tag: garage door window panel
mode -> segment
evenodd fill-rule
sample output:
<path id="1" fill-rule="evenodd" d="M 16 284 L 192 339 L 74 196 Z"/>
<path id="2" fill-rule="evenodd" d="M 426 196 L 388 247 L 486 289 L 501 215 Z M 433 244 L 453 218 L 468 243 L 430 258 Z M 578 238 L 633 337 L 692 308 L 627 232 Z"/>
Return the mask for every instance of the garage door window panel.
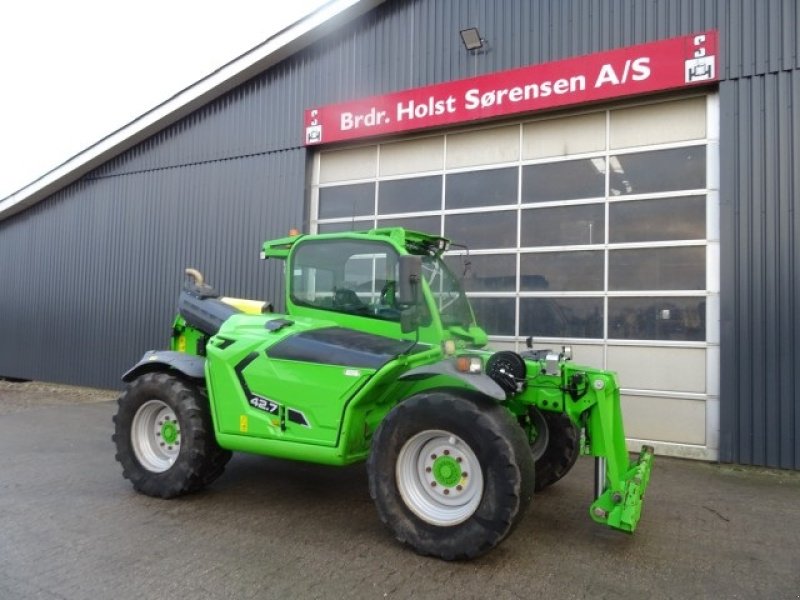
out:
<path id="1" fill-rule="evenodd" d="M 617 149 L 702 139 L 706 138 L 706 98 L 702 96 L 698 97 L 618 109 L 610 111 L 610 148 Z"/>
<path id="2" fill-rule="evenodd" d="M 638 298 L 634 297 L 616 298 L 608 299 L 608 338 L 616 339 L 682 341 L 706 341 L 706 297 L 654 297 Z"/>
<path id="3" fill-rule="evenodd" d="M 428 233 L 438 234 L 440 230 L 440 221 L 441 217 L 437 216 L 431 216 L 413 217 L 390 219 L 378 219 L 378 227 L 384 228 L 389 227 L 402 227 L 410 230 Z"/>
<path id="4" fill-rule="evenodd" d="M 508 336 L 515 336 L 515 299 L 511 298 L 479 298 L 471 297 L 469 300 L 475 314 L 476 320 L 489 335 Z"/>
<path id="5" fill-rule="evenodd" d="M 522 170 L 522 203 L 528 203 L 558 201 L 591 198 L 603 198 L 605 194 L 605 158 L 594 158 L 524 166 Z"/>
<path id="6" fill-rule="evenodd" d="M 511 248 L 515 247 L 517 242 L 517 211 L 499 211 L 499 212 L 449 215 L 445 216 L 445 236 L 455 242 L 466 245 L 472 249 Z"/>
<path id="7" fill-rule="evenodd" d="M 516 256 L 509 254 L 504 255 L 475 255 L 467 256 L 461 255 L 447 256 L 446 262 L 454 274 L 462 278 L 462 284 L 467 292 L 514 292 L 516 288 Z"/>
<path id="8" fill-rule="evenodd" d="M 547 207 L 524 209 L 521 214 L 521 247 L 531 247 L 601 244 L 605 242 L 605 210 L 604 205 L 599 203 L 568 206 Z"/>
<path id="9" fill-rule="evenodd" d="M 527 254 L 522 254 L 520 258 L 520 291 L 603 291 L 604 285 L 604 253 L 600 251 L 575 251 L 573 252 L 551 252 Z"/>
<path id="10" fill-rule="evenodd" d="M 656 193 L 706 188 L 706 155 L 705 146 L 691 146 L 687 147 L 612 156 L 609 161 L 609 194 L 612 196 Z"/>
<path id="11" fill-rule="evenodd" d="M 382 144 L 380 147 L 379 176 L 408 175 L 439 170 L 443 167 L 444 147 L 444 136 L 436 136 Z"/>
<path id="12" fill-rule="evenodd" d="M 319 188 L 319 218 L 323 219 L 373 215 L 375 208 L 375 183 L 370 183 L 357 184 Z"/>
<path id="13" fill-rule="evenodd" d="M 704 240 L 706 235 L 706 196 L 688 196 L 682 197 L 615 202 L 609 204 L 609 243 L 630 243 L 678 240 Z"/>
<path id="14" fill-rule="evenodd" d="M 520 303 L 520 336 L 551 337 L 591 338 L 598 339 L 603 337 L 603 298 L 551 298 L 521 298 Z"/>
<path id="15" fill-rule="evenodd" d="M 323 184 L 372 178 L 376 175 L 377 150 L 375 146 L 325 151 L 321 153 L 319 177 L 318 183 Z"/>
<path id="16" fill-rule="evenodd" d="M 613 250 L 609 251 L 609 289 L 613 291 L 680 290 L 705 290 L 706 277 L 705 268 L 705 246 L 698 247 L 652 248 Z"/>
<path id="17" fill-rule="evenodd" d="M 378 210 L 380 214 L 392 214 L 434 211 L 441 210 L 442 176 L 431 176 L 418 178 L 381 181 L 379 185 L 379 199 Z"/>
<path id="18" fill-rule="evenodd" d="M 446 175 L 446 194 L 445 209 L 459 209 L 474 208 L 495 205 L 515 205 L 518 201 L 518 167 L 486 170 Z"/>
<path id="19" fill-rule="evenodd" d="M 523 125 L 522 156 L 523 160 L 581 154 L 604 150 L 606 145 L 606 116 L 604 112 L 598 112 L 583 115 L 537 121 Z"/>

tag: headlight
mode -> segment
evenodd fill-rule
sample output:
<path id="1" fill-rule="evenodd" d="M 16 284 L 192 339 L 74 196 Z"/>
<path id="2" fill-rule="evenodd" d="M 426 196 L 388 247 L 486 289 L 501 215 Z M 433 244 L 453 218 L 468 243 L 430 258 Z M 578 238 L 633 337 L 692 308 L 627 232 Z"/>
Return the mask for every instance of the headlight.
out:
<path id="1" fill-rule="evenodd" d="M 479 374 L 482 370 L 482 361 L 480 357 L 474 356 L 461 356 L 456 359 L 456 369 L 461 372 L 472 374 Z"/>

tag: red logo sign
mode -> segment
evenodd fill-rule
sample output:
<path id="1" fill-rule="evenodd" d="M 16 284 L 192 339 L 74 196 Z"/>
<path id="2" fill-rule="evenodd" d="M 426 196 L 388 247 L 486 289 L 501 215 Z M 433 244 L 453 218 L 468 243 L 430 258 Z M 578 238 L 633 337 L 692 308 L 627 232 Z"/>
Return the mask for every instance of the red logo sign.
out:
<path id="1" fill-rule="evenodd" d="M 341 141 L 488 119 L 497 117 L 692 86 L 718 80 L 718 43 L 716 30 L 702 33 L 506 71 L 307 110 L 305 114 L 305 145 Z"/>

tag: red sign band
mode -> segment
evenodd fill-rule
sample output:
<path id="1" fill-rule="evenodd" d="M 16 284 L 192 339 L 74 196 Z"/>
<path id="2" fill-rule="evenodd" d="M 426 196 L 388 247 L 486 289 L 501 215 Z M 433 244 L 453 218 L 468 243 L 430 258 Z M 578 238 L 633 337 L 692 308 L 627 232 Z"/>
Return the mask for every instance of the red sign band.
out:
<path id="1" fill-rule="evenodd" d="M 687 87 L 718 80 L 718 42 L 716 30 L 661 41 L 505 71 L 312 109 L 305 110 L 305 145 L 313 145 L 430 128 L 494 118 L 503 116 Z"/>

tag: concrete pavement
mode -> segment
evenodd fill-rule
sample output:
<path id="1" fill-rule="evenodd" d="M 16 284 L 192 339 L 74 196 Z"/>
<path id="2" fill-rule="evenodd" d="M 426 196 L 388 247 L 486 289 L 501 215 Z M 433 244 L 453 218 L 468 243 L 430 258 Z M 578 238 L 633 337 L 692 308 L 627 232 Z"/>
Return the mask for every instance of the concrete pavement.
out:
<path id="1" fill-rule="evenodd" d="M 730 467 L 657 457 L 643 517 L 636 535 L 627 536 L 593 524 L 587 513 L 592 491 L 592 463 L 584 457 L 564 480 L 536 497 L 519 528 L 493 552 L 472 562 L 452 563 L 421 557 L 396 543 L 380 523 L 370 500 L 363 466 L 339 469 L 240 455 L 235 456 L 224 475 L 205 492 L 167 502 L 138 495 L 121 476 L 111 441 L 113 404 L 105 392 L 47 403 L 48 393 L 29 392 L 31 402 L 13 398 L 18 387 L 5 383 L 0 394 L 0 599 L 113 599 L 370 598 L 800 598 L 800 473 Z"/>

